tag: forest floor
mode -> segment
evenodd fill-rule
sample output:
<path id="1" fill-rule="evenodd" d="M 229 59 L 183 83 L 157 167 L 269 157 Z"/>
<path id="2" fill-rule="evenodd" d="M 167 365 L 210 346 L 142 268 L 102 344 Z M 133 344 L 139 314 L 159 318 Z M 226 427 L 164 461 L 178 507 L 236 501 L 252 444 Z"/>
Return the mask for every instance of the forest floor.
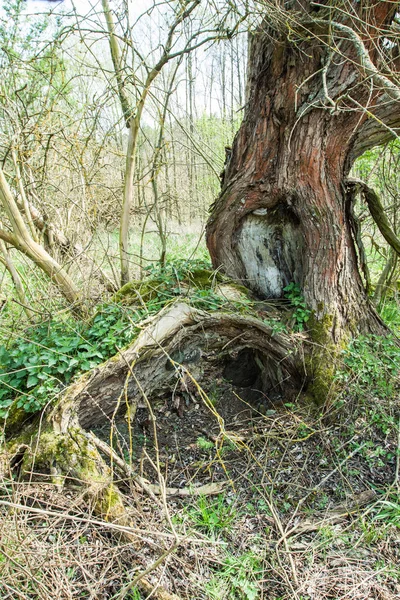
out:
<path id="1" fill-rule="evenodd" d="M 137 536 L 130 544 L 120 538 L 106 521 L 98 522 L 81 491 L 72 482 L 60 492 L 46 480 L 41 483 L 2 481 L 0 498 L 18 505 L 12 513 L 4 511 L 0 536 L 0 598 L 91 598 L 101 600 L 124 597 L 137 600 L 151 596 L 138 585 L 121 597 L 121 588 L 149 567 L 148 581 L 184 599 L 282 599 L 321 600 L 327 598 L 390 600 L 400 597 L 400 566 L 399 442 L 393 415 L 397 413 L 392 400 L 388 406 L 376 402 L 371 412 L 348 398 L 345 411 L 322 415 L 308 406 L 282 400 L 262 404 L 247 388 L 237 388 L 211 372 L 203 384 L 212 403 L 206 406 L 192 389 L 163 397 L 154 407 L 154 422 L 143 407 L 132 425 L 122 418 L 96 431 L 157 490 L 166 489 L 162 509 L 136 485 L 114 473 L 125 493 L 126 501 Z M 164 552 L 164 560 L 157 567 L 157 561 Z"/>
<path id="2" fill-rule="evenodd" d="M 42 474 L 33 472 L 23 481 L 11 476 L 0 479 L 0 600 L 28 599 L 33 600 L 142 600 L 146 598 L 164 598 L 163 589 L 174 595 L 169 598 L 192 600 L 390 600 L 400 599 L 400 404 L 398 376 L 385 341 L 369 345 L 365 340 L 352 350 L 350 372 L 343 370 L 343 393 L 323 412 L 296 396 L 266 398 L 249 385 L 242 388 L 208 362 L 199 381 L 208 400 L 204 403 L 195 384 L 179 385 L 152 403 L 155 420 L 142 405 L 131 422 L 123 418 L 108 422 L 95 433 L 146 480 L 146 488 L 157 494 L 157 501 L 113 465 L 114 478 L 123 492 L 130 519 L 130 541 L 111 523 L 99 518 L 85 495 L 84 488 L 68 478 L 61 490 Z M 0 329 L 5 344 L 19 332 L 20 314 L 12 304 Z M 399 333 L 400 312 L 394 303 L 386 308 L 386 320 Z M 145 572 L 150 589 L 138 578 Z"/>

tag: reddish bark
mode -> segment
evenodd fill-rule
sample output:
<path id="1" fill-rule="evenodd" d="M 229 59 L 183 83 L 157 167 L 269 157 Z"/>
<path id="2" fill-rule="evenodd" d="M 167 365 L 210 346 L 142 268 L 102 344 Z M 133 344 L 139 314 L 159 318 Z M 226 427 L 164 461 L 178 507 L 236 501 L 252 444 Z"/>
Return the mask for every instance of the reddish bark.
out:
<path id="1" fill-rule="evenodd" d="M 220 267 L 263 297 L 282 297 L 284 286 L 293 281 L 299 284 L 309 305 L 320 320 L 329 314 L 330 333 L 336 342 L 345 330 L 375 331 L 382 326 L 368 299 L 359 269 L 357 249 L 353 238 L 351 196 L 346 190 L 345 181 L 354 159 L 368 148 L 385 141 L 391 134 L 378 120 L 392 127 L 400 125 L 400 104 L 371 82 L 373 78 L 362 68 L 354 41 L 341 31 L 335 32 L 334 43 L 340 43 L 340 56 L 330 49 L 329 28 L 323 24 L 323 13 L 311 13 L 310 3 L 302 2 L 305 7 L 298 32 L 312 29 L 313 34 L 295 44 L 288 35 L 272 30 L 265 21 L 251 41 L 248 77 L 248 96 L 244 120 L 234 142 L 231 159 L 226 168 L 222 191 L 210 217 L 207 230 L 207 243 L 215 267 Z M 381 45 L 369 37 L 372 30 L 376 35 L 376 26 L 388 27 L 398 3 L 388 2 L 354 3 L 353 7 L 367 24 L 357 29 L 374 63 L 379 64 Z M 351 27 L 350 20 L 333 11 L 330 18 Z M 325 74 L 328 98 L 324 92 L 323 67 L 328 64 Z M 372 119 L 359 107 L 368 106 Z M 288 11 L 288 22 L 293 16 L 293 9 Z M 294 8 L 299 9 L 299 2 L 293 2 Z"/>

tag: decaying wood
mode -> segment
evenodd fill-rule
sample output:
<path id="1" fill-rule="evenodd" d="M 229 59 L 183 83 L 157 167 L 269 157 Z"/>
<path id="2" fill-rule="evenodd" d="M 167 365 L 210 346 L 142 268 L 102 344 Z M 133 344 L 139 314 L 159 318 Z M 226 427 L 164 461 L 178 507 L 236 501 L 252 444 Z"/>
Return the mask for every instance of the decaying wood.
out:
<path id="1" fill-rule="evenodd" d="M 71 428 L 88 430 L 121 412 L 127 411 L 128 407 L 137 404 L 145 393 L 150 399 L 169 387 L 173 387 L 180 376 L 179 365 L 193 369 L 202 359 L 202 355 L 209 353 L 223 357 L 234 351 L 249 348 L 258 353 L 258 359 L 264 368 L 264 379 L 271 377 L 274 384 L 283 385 L 289 381 L 299 385 L 305 376 L 304 366 L 298 355 L 299 339 L 294 335 L 274 332 L 273 327 L 254 317 L 228 313 L 208 313 L 194 308 L 182 301 L 166 306 L 156 317 L 150 319 L 135 341 L 125 350 L 95 369 L 81 376 L 63 392 L 55 407 L 48 411 L 41 426 L 45 429 L 49 427 L 57 435 L 64 434 Z M 15 423 L 6 424 L 6 430 L 15 437 L 19 433 Z M 129 376 L 131 368 L 136 377 Z M 29 426 L 24 425 L 24 430 L 28 432 Z"/>
<path id="2" fill-rule="evenodd" d="M 166 488 L 165 492 L 167 496 L 183 497 L 210 496 L 217 495 L 221 493 L 226 486 L 226 482 L 213 482 L 215 483 L 206 484 L 201 486 L 195 487 L 173 488 Z M 154 492 L 154 494 L 160 495 L 162 492 L 159 485 L 153 484 L 149 484 L 150 489 Z"/>
<path id="3" fill-rule="evenodd" d="M 304 376 L 302 363 L 297 354 L 297 338 L 288 334 L 275 334 L 271 326 L 254 317 L 225 313 L 206 313 L 182 302 L 176 302 L 164 308 L 157 316 L 150 319 L 134 342 L 126 349 L 102 365 L 83 375 L 63 392 L 56 405 L 30 423 L 16 420 L 5 427 L 9 440 L 0 461 L 3 470 L 8 472 L 17 467 L 21 473 L 48 472 L 57 485 L 63 485 L 66 480 L 79 482 L 87 487 L 87 492 L 96 511 L 111 521 L 129 525 L 129 517 L 124 508 L 124 499 L 114 482 L 111 468 L 102 458 L 100 452 L 120 468 L 155 500 L 160 490 L 146 481 L 116 457 L 111 448 L 87 430 L 115 417 L 118 412 L 131 413 L 145 395 L 149 402 L 175 387 L 177 381 L 185 374 L 194 381 L 195 371 L 201 377 L 199 365 L 210 354 L 222 361 L 233 351 L 249 348 L 256 352 L 260 363 L 264 368 L 264 383 L 272 377 L 274 385 L 299 384 Z M 221 490 L 217 485 L 193 490 L 162 489 L 163 493 L 181 496 L 191 494 L 213 494 Z"/>
<path id="4" fill-rule="evenodd" d="M 37 420 L 27 424 L 25 420 L 6 423 L 6 434 L 10 439 L 6 461 L 3 454 L 3 468 L 7 468 L 7 463 L 22 465 L 22 469 L 30 470 L 39 469 L 51 472 L 56 483 L 61 485 L 66 477 L 84 482 L 89 486 L 94 479 L 97 483 L 92 489 L 92 497 L 99 496 L 99 506 L 104 501 L 107 506 L 106 495 L 115 492 L 115 505 L 117 514 L 123 503 L 112 486 L 112 473 L 99 454 L 99 449 L 104 452 L 103 444 L 87 431 L 113 417 L 119 412 L 127 412 L 141 401 L 144 393 L 150 400 L 168 389 L 173 389 L 182 374 L 180 367 L 195 370 L 196 364 L 190 361 L 202 362 L 202 354 L 210 353 L 224 357 L 234 350 L 250 348 L 258 353 L 259 359 L 265 367 L 264 377 L 275 377 L 274 383 L 285 385 L 288 381 L 299 383 L 304 376 L 302 364 L 297 355 L 295 338 L 287 334 L 274 334 L 272 327 L 255 318 L 227 313 L 207 313 L 180 302 L 168 306 L 149 322 L 132 344 L 118 355 L 80 378 L 65 390 L 56 404 Z M 138 483 L 151 495 L 155 491 L 137 479 Z"/>
<path id="5" fill-rule="evenodd" d="M 141 400 L 143 390 L 149 398 L 176 382 L 178 364 L 190 366 L 193 355 L 201 359 L 201 353 L 212 351 L 226 353 L 244 348 L 251 348 L 259 352 L 261 359 L 265 361 L 265 377 L 269 376 L 284 380 L 300 380 L 303 375 L 296 352 L 295 337 L 285 334 L 275 334 L 272 327 L 255 318 L 227 313 L 207 313 L 196 309 L 184 303 L 180 302 L 167 307 L 152 320 L 129 348 L 78 380 L 72 385 L 49 417 L 55 430 L 61 433 L 73 424 L 88 429 L 102 423 L 106 417 L 112 417 L 116 412 L 127 410 L 127 404 L 135 404 Z M 133 369 L 140 385 L 130 376 L 127 364 Z"/>

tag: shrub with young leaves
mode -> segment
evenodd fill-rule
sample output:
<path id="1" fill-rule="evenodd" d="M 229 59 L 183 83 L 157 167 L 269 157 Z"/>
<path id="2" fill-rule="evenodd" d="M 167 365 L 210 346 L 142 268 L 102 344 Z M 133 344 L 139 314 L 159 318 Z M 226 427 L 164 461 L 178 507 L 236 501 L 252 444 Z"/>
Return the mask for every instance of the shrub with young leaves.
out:
<path id="1" fill-rule="evenodd" d="M 286 299 L 289 300 L 290 304 L 293 309 L 293 318 L 294 324 L 293 329 L 296 331 L 303 331 L 311 315 L 311 311 L 307 307 L 305 300 L 301 292 L 299 285 L 293 282 L 292 282 L 283 289 L 284 293 Z"/>
<path id="2" fill-rule="evenodd" d="M 89 370 L 116 353 L 118 348 L 125 346 L 136 334 L 135 322 L 140 318 L 140 314 L 110 303 L 99 307 L 93 319 L 88 323 L 78 323 L 71 319 L 62 320 L 54 318 L 46 322 L 28 329 L 19 337 L 7 346 L 0 346 L 0 417 L 4 417 L 16 397 L 18 406 L 29 412 L 35 412 L 45 405 L 56 391 L 70 382 L 75 374 Z"/>
<path id="3" fill-rule="evenodd" d="M 214 576 L 207 585 L 206 589 L 210 598 L 216 600 L 220 598 L 250 600 L 256 600 L 260 597 L 258 580 L 260 580 L 263 574 L 262 561 L 260 554 L 252 551 L 248 551 L 238 557 L 228 553 Z"/>
<path id="4" fill-rule="evenodd" d="M 357 396 L 372 396 L 383 399 L 392 397 L 396 392 L 400 367 L 400 347 L 396 339 L 392 336 L 385 336 L 368 335 L 358 337 L 352 340 L 347 348 L 343 353 L 344 368 L 337 373 L 337 379 L 346 385 L 348 391 Z"/>

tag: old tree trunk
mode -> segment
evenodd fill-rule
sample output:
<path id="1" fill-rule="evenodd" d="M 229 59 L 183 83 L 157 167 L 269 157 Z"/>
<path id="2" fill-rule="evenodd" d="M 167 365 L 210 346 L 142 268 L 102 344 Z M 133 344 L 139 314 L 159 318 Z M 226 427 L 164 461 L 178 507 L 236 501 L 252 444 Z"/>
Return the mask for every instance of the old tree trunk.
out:
<path id="1" fill-rule="evenodd" d="M 390 39 L 391 26 L 398 2 L 318 2 L 285 2 L 288 7 L 279 22 L 270 13 L 252 39 L 249 56 L 248 91 L 244 120 L 235 140 L 224 174 L 221 194 L 214 207 L 208 225 L 208 246 L 214 265 L 242 282 L 264 298 L 281 298 L 285 287 L 292 282 L 298 284 L 309 307 L 314 311 L 313 328 L 316 342 L 338 344 L 343 338 L 358 332 L 379 332 L 382 325 L 367 296 L 365 283 L 360 271 L 362 260 L 357 243 L 357 225 L 353 212 L 354 192 L 346 180 L 354 160 L 366 150 L 393 137 L 393 128 L 400 124 L 400 94 L 393 81 L 395 43 Z M 337 6 L 337 10 L 323 8 L 328 4 Z M 280 24 L 283 20 L 288 26 L 286 31 Z M 379 37 L 384 30 L 386 41 Z"/>
<path id="2" fill-rule="evenodd" d="M 334 357 L 344 340 L 358 332 L 381 332 L 385 327 L 369 301 L 361 272 L 363 253 L 353 208 L 356 186 L 346 178 L 356 157 L 369 148 L 391 138 L 400 124 L 400 93 L 395 84 L 396 46 L 392 25 L 398 2 L 337 2 L 337 10 L 320 2 L 286 2 L 283 9 L 274 2 L 263 4 L 268 16 L 252 39 L 249 60 L 248 91 L 244 120 L 236 137 L 223 179 L 223 187 L 208 222 L 207 241 L 214 266 L 249 287 L 260 299 L 281 298 L 287 285 L 293 282 L 298 285 L 313 315 L 309 325 L 311 342 L 305 352 L 299 346 L 307 338 L 277 330 L 259 307 L 250 314 L 238 314 L 237 308 L 208 313 L 190 306 L 189 282 L 178 283 L 185 301 L 169 303 L 161 313 L 140 326 L 141 332 L 131 346 L 112 359 L 74 382 L 38 419 L 13 411 L 4 427 L 9 440 L 0 458 L 2 471 L 47 472 L 60 484 L 69 479 L 85 482 L 99 512 L 120 523 L 122 532 L 129 523 L 122 496 L 115 484 L 110 462 L 149 494 L 156 493 L 109 446 L 95 437 L 89 430 L 125 412 L 130 423 L 140 402 L 152 413 L 152 401 L 162 394 L 172 396 L 178 385 L 193 384 L 200 400 L 214 411 L 202 388 L 202 364 L 224 368 L 234 357 L 233 371 L 238 368 L 242 351 L 252 354 L 259 388 L 265 397 L 279 389 L 283 398 L 286 385 L 297 391 L 306 390 L 319 402 L 324 401 L 332 381 Z M 144 302 L 140 286 L 130 285 L 139 308 Z M 212 285 L 213 292 L 227 296 L 222 284 Z M 226 435 L 224 421 L 218 420 L 222 435 Z M 236 284 L 228 293 L 242 293 Z M 352 11 L 351 17 L 342 10 L 343 6 Z M 208 281 L 216 282 L 216 273 Z"/>

